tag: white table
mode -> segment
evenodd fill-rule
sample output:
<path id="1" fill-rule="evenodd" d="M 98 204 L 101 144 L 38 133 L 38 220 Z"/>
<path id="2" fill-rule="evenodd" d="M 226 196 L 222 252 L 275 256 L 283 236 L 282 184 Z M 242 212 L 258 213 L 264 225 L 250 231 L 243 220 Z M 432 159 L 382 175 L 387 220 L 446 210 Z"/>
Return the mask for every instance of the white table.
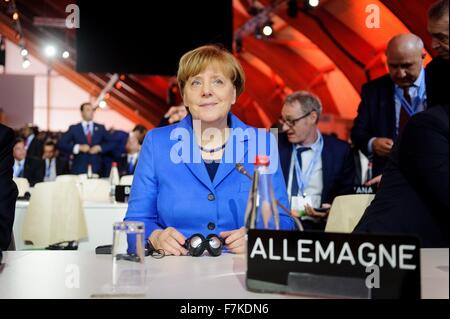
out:
<path id="1" fill-rule="evenodd" d="M 94 202 L 84 202 L 84 210 L 88 233 L 88 239 L 79 242 L 79 250 L 95 250 L 96 247 L 102 245 L 112 244 L 112 226 L 114 222 L 122 221 L 125 215 L 128 206 L 126 203 Z M 14 236 L 15 240 L 16 250 L 32 249 L 34 246 L 25 245 L 22 239 L 22 229 L 25 216 L 29 203 L 28 201 L 17 201 L 16 204 L 15 219 L 13 227 Z"/>
<path id="2" fill-rule="evenodd" d="M 21 252 L 5 252 L 3 261 L 6 265 L 0 275 L 0 299 L 5 298 L 89 298 L 100 290 L 102 286 L 111 281 L 111 255 L 96 255 L 92 252 L 60 251 L 23 251 Z M 187 256 L 181 257 L 168 256 L 161 259 L 146 258 L 146 267 L 149 275 L 147 282 L 149 287 L 146 294 L 146 298 L 194 299 L 199 298 L 209 299 L 286 298 L 294 298 L 294 296 L 275 294 L 260 294 L 247 291 L 245 287 L 246 260 L 244 255 L 225 254 L 216 258 L 210 257 L 202 257 L 196 258 Z M 421 253 L 422 291 L 422 298 L 449 298 L 449 277 L 448 273 L 449 257 L 449 249 L 423 249 Z"/>

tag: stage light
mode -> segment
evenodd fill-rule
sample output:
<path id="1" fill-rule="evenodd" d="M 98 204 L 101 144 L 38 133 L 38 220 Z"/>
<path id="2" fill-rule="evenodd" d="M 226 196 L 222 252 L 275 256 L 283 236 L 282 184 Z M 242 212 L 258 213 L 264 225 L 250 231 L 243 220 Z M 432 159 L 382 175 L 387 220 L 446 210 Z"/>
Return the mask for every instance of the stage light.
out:
<path id="1" fill-rule="evenodd" d="M 317 7 L 319 4 L 319 0 L 309 0 L 309 5 L 312 7 Z"/>
<path id="2" fill-rule="evenodd" d="M 107 105 L 106 101 L 102 100 L 100 101 L 98 106 L 102 109 L 106 108 L 107 106 Z"/>
<path id="3" fill-rule="evenodd" d="M 56 48 L 52 45 L 47 45 L 44 50 L 45 55 L 48 57 L 54 57 L 56 54 Z"/>
<path id="4" fill-rule="evenodd" d="M 267 25 L 267 26 L 264 27 L 262 32 L 264 32 L 262 33 L 266 36 L 268 36 L 272 35 L 273 31 L 272 27 Z"/>
<path id="5" fill-rule="evenodd" d="M 12 17 L 14 21 L 18 20 L 19 18 L 19 16 L 18 12 L 14 12 Z"/>
<path id="6" fill-rule="evenodd" d="M 67 50 L 62 53 L 62 58 L 67 59 L 70 57 L 70 54 Z"/>
<path id="7" fill-rule="evenodd" d="M 22 65 L 23 68 L 26 69 L 31 65 L 30 61 L 28 59 L 24 59 Z"/>
<path id="8" fill-rule="evenodd" d="M 24 57 L 28 55 L 28 50 L 24 48 L 23 48 L 20 53 L 22 57 Z"/>

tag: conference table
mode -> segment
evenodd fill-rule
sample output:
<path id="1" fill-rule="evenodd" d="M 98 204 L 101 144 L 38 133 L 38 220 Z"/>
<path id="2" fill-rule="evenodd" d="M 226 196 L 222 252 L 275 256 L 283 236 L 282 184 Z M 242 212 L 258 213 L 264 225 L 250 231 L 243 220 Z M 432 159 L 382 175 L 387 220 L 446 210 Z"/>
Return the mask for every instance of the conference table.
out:
<path id="1" fill-rule="evenodd" d="M 122 221 L 125 215 L 128 205 L 127 203 L 109 202 L 103 202 L 83 201 L 84 214 L 88 233 L 88 238 L 79 241 L 79 245 L 78 249 L 82 251 L 93 251 L 98 246 L 112 244 L 112 228 L 114 222 Z M 16 250 L 33 249 L 34 247 L 30 245 L 26 245 L 22 239 L 22 233 L 23 223 L 26 215 L 29 201 L 19 200 L 16 203 L 15 219 L 13 228 Z"/>
<path id="2" fill-rule="evenodd" d="M 91 251 L 9 251 L 4 253 L 3 264 L 0 268 L 0 298 L 106 298 L 101 293 L 104 286 L 111 282 L 112 270 L 112 255 L 97 255 Z M 167 256 L 160 259 L 146 257 L 147 289 L 142 297 L 156 299 L 264 299 L 299 298 L 299 296 L 278 294 L 256 293 L 247 291 L 245 283 L 246 263 L 246 256 L 225 253 L 218 257 Z M 449 298 L 449 249 L 421 249 L 421 276 L 422 298 Z"/>

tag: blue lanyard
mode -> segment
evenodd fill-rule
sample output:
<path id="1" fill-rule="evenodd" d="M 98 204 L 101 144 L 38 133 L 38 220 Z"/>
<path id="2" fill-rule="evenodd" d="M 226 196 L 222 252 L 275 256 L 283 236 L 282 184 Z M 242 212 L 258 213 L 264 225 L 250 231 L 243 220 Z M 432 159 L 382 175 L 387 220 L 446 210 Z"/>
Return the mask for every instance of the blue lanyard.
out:
<path id="1" fill-rule="evenodd" d="M 303 172 L 300 166 L 298 159 L 296 155 L 296 149 L 293 145 L 294 162 L 296 175 L 298 186 L 302 196 L 305 196 L 305 189 L 308 187 L 314 168 L 320 159 L 323 148 L 323 137 L 319 132 L 319 144 L 318 149 L 315 153 L 313 158 L 305 172 Z"/>
<path id="2" fill-rule="evenodd" d="M 425 95 L 425 86 L 422 82 L 419 88 L 417 96 L 413 99 L 412 104 L 412 106 L 405 98 L 405 97 L 396 90 L 395 94 L 400 101 L 401 107 L 403 107 L 410 117 L 414 115 L 417 111 L 419 104 L 424 101 Z"/>

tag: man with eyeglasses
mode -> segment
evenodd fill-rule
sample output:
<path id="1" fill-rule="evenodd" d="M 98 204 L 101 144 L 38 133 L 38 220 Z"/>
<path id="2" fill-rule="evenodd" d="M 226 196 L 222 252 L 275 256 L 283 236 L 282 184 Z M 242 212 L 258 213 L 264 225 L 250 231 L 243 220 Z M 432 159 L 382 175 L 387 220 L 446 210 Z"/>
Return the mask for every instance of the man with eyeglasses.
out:
<path id="1" fill-rule="evenodd" d="M 280 162 L 283 172 L 291 205 L 292 213 L 302 218 L 302 222 L 305 229 L 323 230 L 331 203 L 336 196 L 352 193 L 355 168 L 352 152 L 349 144 L 332 136 L 322 134 L 317 127 L 322 110 L 322 106 L 318 97 L 306 91 L 298 91 L 286 97 L 281 113 L 279 124 L 282 132 L 279 136 L 279 144 Z"/>
<path id="2" fill-rule="evenodd" d="M 426 66 L 426 73 L 428 88 L 428 105 L 431 106 L 449 104 L 448 84 L 449 68 L 449 0 L 439 0 L 432 5 L 428 12 L 428 30 L 431 36 L 432 40 L 431 44 L 432 48 L 437 54 L 430 63 Z"/>

